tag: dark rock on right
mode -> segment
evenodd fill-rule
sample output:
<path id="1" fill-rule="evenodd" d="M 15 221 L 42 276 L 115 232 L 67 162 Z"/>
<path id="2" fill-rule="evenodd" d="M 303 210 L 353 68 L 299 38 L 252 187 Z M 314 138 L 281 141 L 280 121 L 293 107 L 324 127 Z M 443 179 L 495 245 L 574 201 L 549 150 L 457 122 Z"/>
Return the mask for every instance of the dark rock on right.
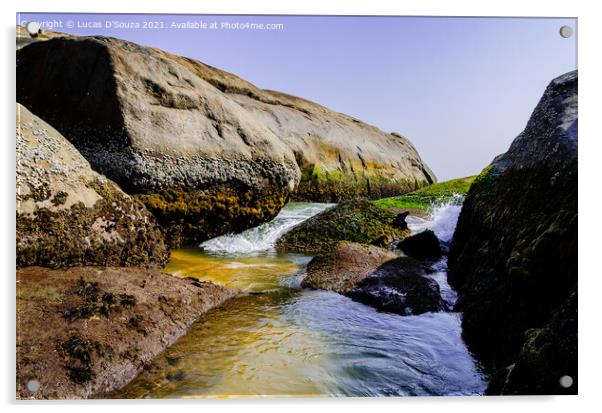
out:
<path id="1" fill-rule="evenodd" d="M 463 311 L 463 335 L 469 347 L 491 371 L 493 377 L 488 388 L 488 394 L 577 394 L 577 388 L 577 157 L 578 137 L 577 94 L 578 76 L 576 70 L 554 79 L 547 88 L 524 130 L 514 141 L 506 153 L 497 157 L 478 177 L 469 190 L 460 215 L 449 254 L 449 283 L 460 293 L 456 310 Z M 568 388 L 560 385 L 562 376 L 570 376 L 574 382 Z"/>
<path id="2" fill-rule="evenodd" d="M 406 238 L 396 246 L 407 255 L 420 260 L 435 260 L 441 258 L 442 254 L 442 250 L 438 238 L 432 230 L 426 230 Z"/>

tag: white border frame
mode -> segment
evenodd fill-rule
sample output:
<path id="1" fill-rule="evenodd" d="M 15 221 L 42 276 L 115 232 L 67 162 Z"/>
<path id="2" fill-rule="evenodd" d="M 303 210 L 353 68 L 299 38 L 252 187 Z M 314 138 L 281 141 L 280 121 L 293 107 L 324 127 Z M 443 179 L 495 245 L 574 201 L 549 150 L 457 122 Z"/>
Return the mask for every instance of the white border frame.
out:
<path id="1" fill-rule="evenodd" d="M 602 383 L 599 351 L 602 335 L 597 317 L 602 286 L 600 266 L 597 262 L 600 229 L 599 208 L 599 166 L 601 141 L 600 122 L 593 112 L 600 107 L 600 44 L 594 39 L 602 39 L 602 23 L 595 9 L 596 2 L 590 0 L 542 1 L 508 0 L 495 2 L 472 0 L 410 0 L 395 2 L 388 0 L 223 0 L 219 1 L 155 0 L 138 1 L 106 0 L 97 3 L 65 0 L 30 0 L 12 6 L 2 1 L 3 53 L 2 77 L 5 93 L 1 113 L 5 134 L 2 144 L 2 166 L 3 222 L 1 257 L 5 270 L 3 276 L 5 297 L 1 308 L 6 318 L 4 339 L 0 340 L 5 369 L 0 375 L 2 398 L 9 408 L 42 409 L 52 412 L 75 409 L 105 412 L 108 408 L 122 410 L 142 407 L 150 411 L 163 412 L 168 404 L 177 404 L 177 409 L 250 409 L 264 412 L 268 410 L 293 412 L 319 408 L 342 409 L 360 412 L 368 408 L 387 409 L 414 409 L 451 412 L 483 411 L 494 412 L 520 408 L 542 408 L 551 412 L 565 412 L 578 409 L 591 410 L 600 406 L 598 383 Z M 295 399 L 245 400 L 159 401 L 15 402 L 15 355 L 14 351 L 15 319 L 14 250 L 14 169 L 15 73 L 14 30 L 17 11 L 44 12 L 173 13 L 250 14 L 412 15 L 577 17 L 579 21 L 579 50 L 581 135 L 579 153 L 579 245 L 579 309 L 579 397 L 513 397 L 463 398 L 453 397 L 366 399 Z"/>

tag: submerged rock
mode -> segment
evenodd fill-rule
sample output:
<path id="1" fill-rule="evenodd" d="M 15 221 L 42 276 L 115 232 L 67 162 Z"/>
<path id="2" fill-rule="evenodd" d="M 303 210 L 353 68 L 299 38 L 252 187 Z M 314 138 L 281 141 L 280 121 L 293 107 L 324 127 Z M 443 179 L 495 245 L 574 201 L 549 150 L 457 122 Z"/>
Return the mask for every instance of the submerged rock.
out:
<path id="1" fill-rule="evenodd" d="M 525 129 L 514 141 L 506 153 L 498 157 L 475 180 L 468 193 L 460 215 L 449 255 L 449 281 L 459 294 L 458 310 L 463 311 L 463 334 L 469 346 L 503 381 L 493 380 L 488 391 L 495 394 L 542 394 L 577 393 L 576 301 L 577 265 L 577 72 L 571 72 L 552 80 L 534 111 Z M 560 376 L 569 375 L 575 381 L 569 389 L 560 386 Z M 505 369 L 514 364 L 509 375 Z"/>
<path id="2" fill-rule="evenodd" d="M 399 229 L 399 226 L 393 227 L 397 215 L 366 201 L 349 201 L 341 203 L 314 216 L 296 226 L 282 236 L 276 243 L 276 248 L 280 250 L 303 252 L 316 252 L 327 251 L 339 241 L 347 241 L 368 244 L 372 244 L 385 247 L 395 240 L 403 239 L 411 232 L 407 229 Z"/>
<path id="3" fill-rule="evenodd" d="M 89 164 L 74 147 L 54 129 L 21 105 L 17 105 L 17 135 L 16 150 L 17 156 L 16 179 L 16 261 L 18 267 L 32 265 L 52 266 L 89 265 L 163 265 L 170 255 L 158 223 L 142 204 L 121 191 L 117 185 L 92 170 Z"/>
<path id="4" fill-rule="evenodd" d="M 404 239 L 396 246 L 407 255 L 418 260 L 435 260 L 441 258 L 442 254 L 442 250 L 440 242 L 435 234 L 432 230 L 426 230 L 408 237 Z"/>
<path id="5" fill-rule="evenodd" d="M 381 310 L 404 315 L 414 315 L 426 312 L 445 310 L 446 306 L 441 298 L 438 285 L 433 279 L 427 278 L 424 266 L 418 261 L 405 257 L 400 257 L 391 251 L 379 247 L 347 242 L 339 242 L 329 252 L 318 255 L 308 265 L 306 278 L 301 283 L 302 287 L 334 291 Z"/>
<path id="6" fill-rule="evenodd" d="M 360 197 L 375 198 L 408 192 L 434 182 L 436 178 L 406 138 L 385 133 L 352 117 L 331 111 L 317 104 L 278 92 L 263 90 L 231 74 L 193 60 L 117 39 L 99 37 L 59 37 L 29 45 L 17 51 L 17 99 L 55 127 L 78 148 L 96 170 L 117 182 L 126 192 L 137 195 L 168 230 L 170 242 L 174 245 L 205 240 L 227 232 L 237 232 L 273 218 L 291 195 L 304 200 L 340 200 Z"/>
<path id="7" fill-rule="evenodd" d="M 17 296 L 18 330 L 16 346 L 16 363 L 17 397 L 21 399 L 71 399 L 99 397 L 128 383 L 150 362 L 185 333 L 200 315 L 235 295 L 234 291 L 214 284 L 169 276 L 156 269 L 100 267 L 77 267 L 66 269 L 51 269 L 39 267 L 28 267 L 17 271 Z M 32 392 L 28 387 L 29 380 L 37 380 L 40 389 Z"/>

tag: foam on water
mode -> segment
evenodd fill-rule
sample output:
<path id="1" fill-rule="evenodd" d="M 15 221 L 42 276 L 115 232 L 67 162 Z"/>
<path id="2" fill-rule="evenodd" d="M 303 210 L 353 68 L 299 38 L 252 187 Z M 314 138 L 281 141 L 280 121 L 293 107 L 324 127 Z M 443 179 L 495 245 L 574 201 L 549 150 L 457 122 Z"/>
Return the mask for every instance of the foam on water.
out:
<path id="1" fill-rule="evenodd" d="M 463 198 L 461 195 L 457 195 L 446 201 L 432 206 L 426 219 L 409 215 L 406 220 L 410 229 L 414 233 L 418 233 L 430 228 L 442 242 L 447 243 L 451 241 L 462 206 Z"/>
<path id="2" fill-rule="evenodd" d="M 335 204 L 313 203 L 289 203 L 286 207 L 282 209 L 278 215 L 271 221 L 245 231 L 239 234 L 230 234 L 217 237 L 200 244 L 204 251 L 216 254 L 251 254 L 272 249 L 279 237 L 296 225 L 334 205 Z"/>

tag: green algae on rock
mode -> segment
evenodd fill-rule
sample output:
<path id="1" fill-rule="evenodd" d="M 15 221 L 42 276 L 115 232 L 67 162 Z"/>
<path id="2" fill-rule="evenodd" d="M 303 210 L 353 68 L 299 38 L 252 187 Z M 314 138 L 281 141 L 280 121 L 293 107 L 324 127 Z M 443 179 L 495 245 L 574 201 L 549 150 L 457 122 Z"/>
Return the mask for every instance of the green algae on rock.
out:
<path id="1" fill-rule="evenodd" d="M 506 153 L 497 157 L 475 180 L 467 195 L 461 211 L 449 254 L 449 281 L 459 294 L 457 309 L 463 312 L 463 335 L 470 348 L 492 369 L 494 377 L 488 389 L 489 394 L 577 394 L 577 388 L 577 180 L 577 71 L 555 78 L 547 88 L 523 132 L 515 139 Z M 560 377 L 570 375 L 574 381 L 570 388 L 560 386 Z"/>
<path id="2" fill-rule="evenodd" d="M 346 201 L 324 211 L 296 226 L 280 238 L 276 244 L 276 248 L 280 250 L 303 252 L 316 252 L 327 251 L 339 241 L 347 241 L 385 246 L 396 240 L 402 239 L 411 233 L 406 227 L 393 224 L 398 215 L 376 206 L 369 201 Z"/>
<path id="3" fill-rule="evenodd" d="M 470 176 L 468 177 L 460 178 L 433 184 L 403 195 L 375 200 L 374 204 L 385 208 L 389 208 L 399 210 L 427 210 L 431 208 L 434 203 L 446 202 L 460 196 L 465 196 L 476 177 Z"/>
<path id="4" fill-rule="evenodd" d="M 17 105 L 18 122 L 17 126 L 16 217 L 16 244 L 17 266 L 39 265 L 57 267 L 80 265 L 165 265 L 169 255 L 160 226 L 143 205 L 120 190 L 117 185 L 92 170 L 87 162 L 72 145 L 54 129 L 21 105 Z"/>

